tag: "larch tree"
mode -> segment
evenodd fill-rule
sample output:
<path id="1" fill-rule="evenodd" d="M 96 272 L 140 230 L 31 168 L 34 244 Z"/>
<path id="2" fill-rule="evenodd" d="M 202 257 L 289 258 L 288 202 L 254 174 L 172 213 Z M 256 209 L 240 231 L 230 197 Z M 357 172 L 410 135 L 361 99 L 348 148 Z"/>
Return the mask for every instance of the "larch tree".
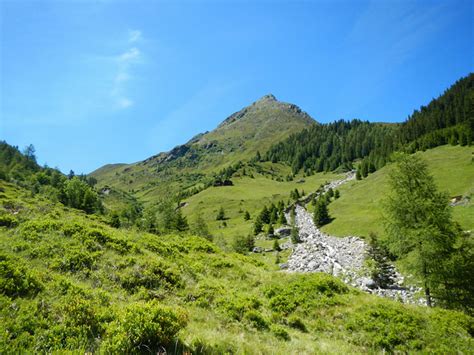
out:
<path id="1" fill-rule="evenodd" d="M 391 193 L 385 203 L 385 225 L 388 237 L 387 242 L 390 252 L 405 262 L 413 274 L 422 281 L 428 306 L 432 306 L 432 297 L 442 283 L 446 262 L 451 258 L 456 240 L 458 229 L 456 224 L 452 222 L 447 196 L 443 193 L 438 192 L 433 178 L 430 174 L 426 163 L 415 155 L 400 155 L 397 159 L 397 163 L 390 175 L 390 181 Z"/>

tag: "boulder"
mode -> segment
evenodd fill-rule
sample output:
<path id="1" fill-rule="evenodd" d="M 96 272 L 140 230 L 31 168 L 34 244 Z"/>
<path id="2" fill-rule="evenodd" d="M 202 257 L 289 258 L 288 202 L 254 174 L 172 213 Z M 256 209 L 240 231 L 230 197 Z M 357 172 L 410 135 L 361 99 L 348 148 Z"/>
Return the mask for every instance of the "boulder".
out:
<path id="1" fill-rule="evenodd" d="M 286 237 L 291 235 L 291 228 L 286 226 L 278 228 L 275 231 L 275 235 L 276 235 L 280 238 Z"/>

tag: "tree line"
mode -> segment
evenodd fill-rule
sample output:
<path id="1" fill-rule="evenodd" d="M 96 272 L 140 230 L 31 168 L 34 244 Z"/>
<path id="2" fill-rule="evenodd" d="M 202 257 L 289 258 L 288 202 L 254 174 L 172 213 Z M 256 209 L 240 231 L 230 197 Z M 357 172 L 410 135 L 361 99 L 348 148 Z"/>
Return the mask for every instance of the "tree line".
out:
<path id="1" fill-rule="evenodd" d="M 350 121 L 341 120 L 328 124 L 318 124 L 292 135 L 285 140 L 272 146 L 264 156 L 264 160 L 275 162 L 284 162 L 291 166 L 294 174 L 302 170 L 309 175 L 316 172 L 335 170 L 339 168 L 346 170 L 353 169 L 353 162 L 359 160 L 362 176 L 379 169 L 385 165 L 394 151 L 399 150 L 411 153 L 446 144 L 471 145 L 474 140 L 474 73 L 459 80 L 441 96 L 417 110 L 402 124 L 388 124 L 372 123 L 355 119 Z"/>

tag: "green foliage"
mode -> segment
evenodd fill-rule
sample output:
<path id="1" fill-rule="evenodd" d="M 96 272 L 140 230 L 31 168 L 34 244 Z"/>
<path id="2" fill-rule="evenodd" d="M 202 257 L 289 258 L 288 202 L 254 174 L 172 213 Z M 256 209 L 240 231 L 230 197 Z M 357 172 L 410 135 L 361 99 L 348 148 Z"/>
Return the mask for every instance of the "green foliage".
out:
<path id="1" fill-rule="evenodd" d="M 247 235 L 246 237 L 236 236 L 233 241 L 232 246 L 234 251 L 244 254 L 250 251 L 254 248 L 255 244 L 255 240 L 253 236 L 251 235 Z"/>
<path id="2" fill-rule="evenodd" d="M 221 220 L 225 220 L 225 211 L 223 207 L 220 207 L 220 208 L 216 217 L 216 220 L 220 221 Z"/>
<path id="3" fill-rule="evenodd" d="M 120 285 L 125 289 L 131 292 L 136 292 L 141 287 L 152 290 L 161 289 L 159 288 L 170 289 L 177 287 L 182 287 L 182 282 L 179 273 L 169 265 L 163 262 L 153 261 L 133 265 L 120 272 Z"/>
<path id="4" fill-rule="evenodd" d="M 145 303 L 141 302 L 129 304 L 123 311 L 119 312 L 116 320 L 111 323 L 106 332 L 107 338 L 104 345 L 106 352 L 117 353 L 132 353 L 146 351 L 157 351 L 170 344 L 176 337 L 178 333 L 187 324 L 187 317 L 182 311 L 163 306 L 155 301 Z"/>
<path id="5" fill-rule="evenodd" d="M 408 349 L 421 350 L 421 342 L 419 338 L 419 329 L 423 324 L 423 320 L 410 312 L 403 311 L 399 308 L 386 305 L 379 305 L 375 307 L 366 308 L 355 314 L 347 321 L 346 326 L 347 329 L 359 335 L 359 337 L 354 336 L 354 340 L 364 345 L 374 346 L 389 351 L 407 351 Z"/>
<path id="6" fill-rule="evenodd" d="M 301 331 L 303 332 L 307 332 L 307 329 L 302 319 L 297 316 L 293 315 L 288 318 L 288 322 L 287 322 L 290 327 Z"/>
<path id="7" fill-rule="evenodd" d="M 257 235 L 263 231 L 263 223 L 260 217 L 257 217 L 254 223 L 254 227 L 253 229 L 254 235 Z"/>
<path id="8" fill-rule="evenodd" d="M 390 184 L 393 192 L 387 201 L 385 206 L 387 218 L 386 222 L 388 237 L 387 241 L 390 252 L 406 261 L 411 271 L 422 280 L 428 305 L 431 305 L 432 291 L 436 294 L 436 290 L 443 282 L 443 267 L 454 251 L 455 244 L 459 231 L 457 226 L 452 221 L 446 194 L 438 193 L 433 177 L 429 174 L 426 163 L 417 156 L 400 156 L 398 163 L 390 176 Z"/>
<path id="9" fill-rule="evenodd" d="M 83 210 L 87 213 L 101 212 L 102 208 L 102 205 L 100 201 L 96 192 L 86 183 L 75 176 L 71 179 L 65 181 L 63 191 L 63 195 L 62 202 L 66 205 L 75 208 Z"/>
<path id="10" fill-rule="evenodd" d="M 208 226 L 203 218 L 201 213 L 198 213 L 195 218 L 194 222 L 191 229 L 192 233 L 193 233 L 199 236 L 207 239 L 211 241 L 212 241 L 213 237 L 209 230 Z"/>
<path id="11" fill-rule="evenodd" d="M 314 274 L 310 275 L 305 275 L 286 283 L 285 286 L 275 284 L 269 287 L 265 290 L 265 294 L 269 299 L 269 305 L 274 312 L 286 315 L 293 313 L 296 309 L 300 307 L 304 310 L 306 310 L 317 305 L 323 304 L 327 302 L 338 302 L 333 298 L 337 295 L 347 293 L 348 289 L 346 285 L 340 281 L 324 274 Z"/>
<path id="12" fill-rule="evenodd" d="M 272 224 L 270 223 L 267 229 L 267 236 L 272 237 L 273 237 L 274 233 L 274 229 Z"/>
<path id="13" fill-rule="evenodd" d="M 279 243 L 277 239 L 275 239 L 273 245 L 273 250 L 279 252 L 277 251 L 281 251 L 281 249 Z"/>
<path id="14" fill-rule="evenodd" d="M 4 256 L 0 255 L 0 290 L 1 294 L 11 297 L 15 297 L 32 296 L 39 292 L 43 287 L 38 278 L 31 273 L 23 266 L 19 265 L 12 260 Z"/>
<path id="15" fill-rule="evenodd" d="M 221 299 L 217 301 L 219 307 L 229 318 L 233 320 L 240 321 L 250 312 L 250 316 L 254 315 L 256 314 L 251 312 L 256 311 L 261 307 L 262 304 L 260 300 L 253 296 L 252 297 L 240 295 L 239 294 L 230 299 Z"/>
<path id="16" fill-rule="evenodd" d="M 299 231 L 295 224 L 294 223 L 291 229 L 291 236 L 290 234 L 291 242 L 294 244 L 298 244 L 300 241 L 299 235 Z"/>
<path id="17" fill-rule="evenodd" d="M 78 247 L 66 250 L 64 254 L 56 258 L 52 265 L 53 268 L 66 272 L 75 272 L 91 270 L 93 267 L 99 254 L 97 253 L 92 253 L 82 248 Z"/>
<path id="18" fill-rule="evenodd" d="M 7 214 L 0 214 L 0 227 L 4 227 L 11 228 L 16 227 L 18 224 L 18 220 L 14 216 Z"/>
<path id="19" fill-rule="evenodd" d="M 321 196 L 317 201 L 314 212 L 313 219 L 316 226 L 321 227 L 326 224 L 328 224 L 331 220 L 328 210 L 328 203 L 324 196 Z"/>
<path id="20" fill-rule="evenodd" d="M 251 326 L 259 330 L 267 330 L 269 327 L 269 323 L 261 314 L 261 313 L 255 310 L 250 310 L 246 312 L 245 311 L 244 318 L 245 320 L 250 323 Z"/>
<path id="21" fill-rule="evenodd" d="M 272 333 L 278 338 L 285 341 L 289 341 L 291 339 L 289 334 L 285 329 L 285 328 L 279 325 L 272 325 L 271 328 Z"/>
<path id="22" fill-rule="evenodd" d="M 367 252 L 369 257 L 372 261 L 370 269 L 371 269 L 371 277 L 374 281 L 377 286 L 381 288 L 386 288 L 392 284 L 395 277 L 394 268 L 390 265 L 388 251 L 382 246 L 378 240 L 377 236 L 373 232 L 369 236 L 369 244 Z"/>
<path id="23" fill-rule="evenodd" d="M 420 110 L 415 110 L 408 120 L 402 124 L 398 133 L 401 141 L 404 143 L 408 143 L 412 142 L 408 149 L 412 152 L 418 150 L 423 150 L 448 143 L 448 140 L 452 144 L 470 144 L 474 139 L 474 121 L 471 120 L 474 116 L 472 103 L 474 99 L 474 74 L 471 74 L 459 80 L 454 84 L 439 97 L 433 100 L 426 106 L 421 106 Z"/>

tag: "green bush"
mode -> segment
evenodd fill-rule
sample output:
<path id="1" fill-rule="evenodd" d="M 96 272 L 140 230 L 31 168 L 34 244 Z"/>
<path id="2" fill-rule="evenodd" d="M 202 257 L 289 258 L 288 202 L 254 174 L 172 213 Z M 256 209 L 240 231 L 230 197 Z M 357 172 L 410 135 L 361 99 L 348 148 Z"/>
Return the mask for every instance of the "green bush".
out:
<path id="1" fill-rule="evenodd" d="M 228 297 L 219 299 L 218 303 L 221 310 L 231 319 L 239 321 L 242 320 L 246 312 L 253 310 L 257 310 L 260 308 L 261 304 L 260 300 L 255 297 L 243 296 L 238 294 L 229 299 Z"/>
<path id="2" fill-rule="evenodd" d="M 321 274 L 310 274 L 308 275 L 297 275 L 284 285 L 280 283 L 269 286 L 264 292 L 266 296 L 270 299 L 269 304 L 273 311 L 285 315 L 292 313 L 299 307 L 303 307 L 303 309 L 309 309 L 317 306 L 337 304 L 339 302 L 336 295 L 347 293 L 349 289 L 343 282 L 329 275 Z"/>
<path id="3" fill-rule="evenodd" d="M 7 214 L 1 214 L 0 217 L 0 227 L 4 227 L 11 228 L 16 227 L 18 224 L 18 220 L 14 216 Z"/>
<path id="4" fill-rule="evenodd" d="M 92 269 L 99 254 L 97 253 L 92 253 L 79 247 L 74 247 L 66 250 L 62 256 L 59 256 L 53 261 L 52 266 L 55 269 L 65 272 L 77 272 L 85 270 L 90 270 Z"/>
<path id="5" fill-rule="evenodd" d="M 354 342 L 361 345 L 381 348 L 387 351 L 397 351 L 420 350 L 423 342 L 420 338 L 421 329 L 424 327 L 424 320 L 414 312 L 412 312 L 400 305 L 393 305 L 388 303 L 368 306 L 351 315 L 346 323 L 346 329 L 350 331 Z"/>
<path id="6" fill-rule="evenodd" d="M 141 302 L 131 304 L 118 314 L 117 319 L 111 323 L 107 330 L 103 348 L 108 353 L 130 353 L 144 351 L 156 353 L 161 347 L 165 347 L 171 343 L 175 338 L 180 330 L 186 326 L 187 318 L 181 310 L 173 310 L 167 307 L 161 305 L 155 301 L 145 303 Z"/>
<path id="7" fill-rule="evenodd" d="M 163 262 L 153 261 L 142 264 L 138 264 L 124 270 L 119 276 L 121 286 L 128 291 L 135 292 L 138 288 L 143 287 L 150 289 L 166 288 L 169 289 L 182 286 L 182 281 L 178 272 L 174 270 L 171 266 Z"/>
<path id="8" fill-rule="evenodd" d="M 277 325 L 272 325 L 271 328 L 272 333 L 278 338 L 282 340 L 288 341 L 290 340 L 290 336 L 288 332 L 281 326 Z"/>
<path id="9" fill-rule="evenodd" d="M 40 281 L 34 276 L 24 267 L 19 265 L 3 256 L 0 255 L 0 293 L 12 297 L 16 297 L 33 295 L 42 290 L 43 287 Z"/>
<path id="10" fill-rule="evenodd" d="M 253 327 L 259 330 L 265 330 L 269 328 L 269 324 L 261 314 L 261 313 L 255 310 L 252 310 L 245 312 L 244 319 L 248 321 Z"/>
<path id="11" fill-rule="evenodd" d="M 293 315 L 294 316 L 290 316 L 288 320 L 288 326 L 290 326 L 292 328 L 299 330 L 303 332 L 307 332 L 307 329 L 303 321 L 298 317 Z"/>

